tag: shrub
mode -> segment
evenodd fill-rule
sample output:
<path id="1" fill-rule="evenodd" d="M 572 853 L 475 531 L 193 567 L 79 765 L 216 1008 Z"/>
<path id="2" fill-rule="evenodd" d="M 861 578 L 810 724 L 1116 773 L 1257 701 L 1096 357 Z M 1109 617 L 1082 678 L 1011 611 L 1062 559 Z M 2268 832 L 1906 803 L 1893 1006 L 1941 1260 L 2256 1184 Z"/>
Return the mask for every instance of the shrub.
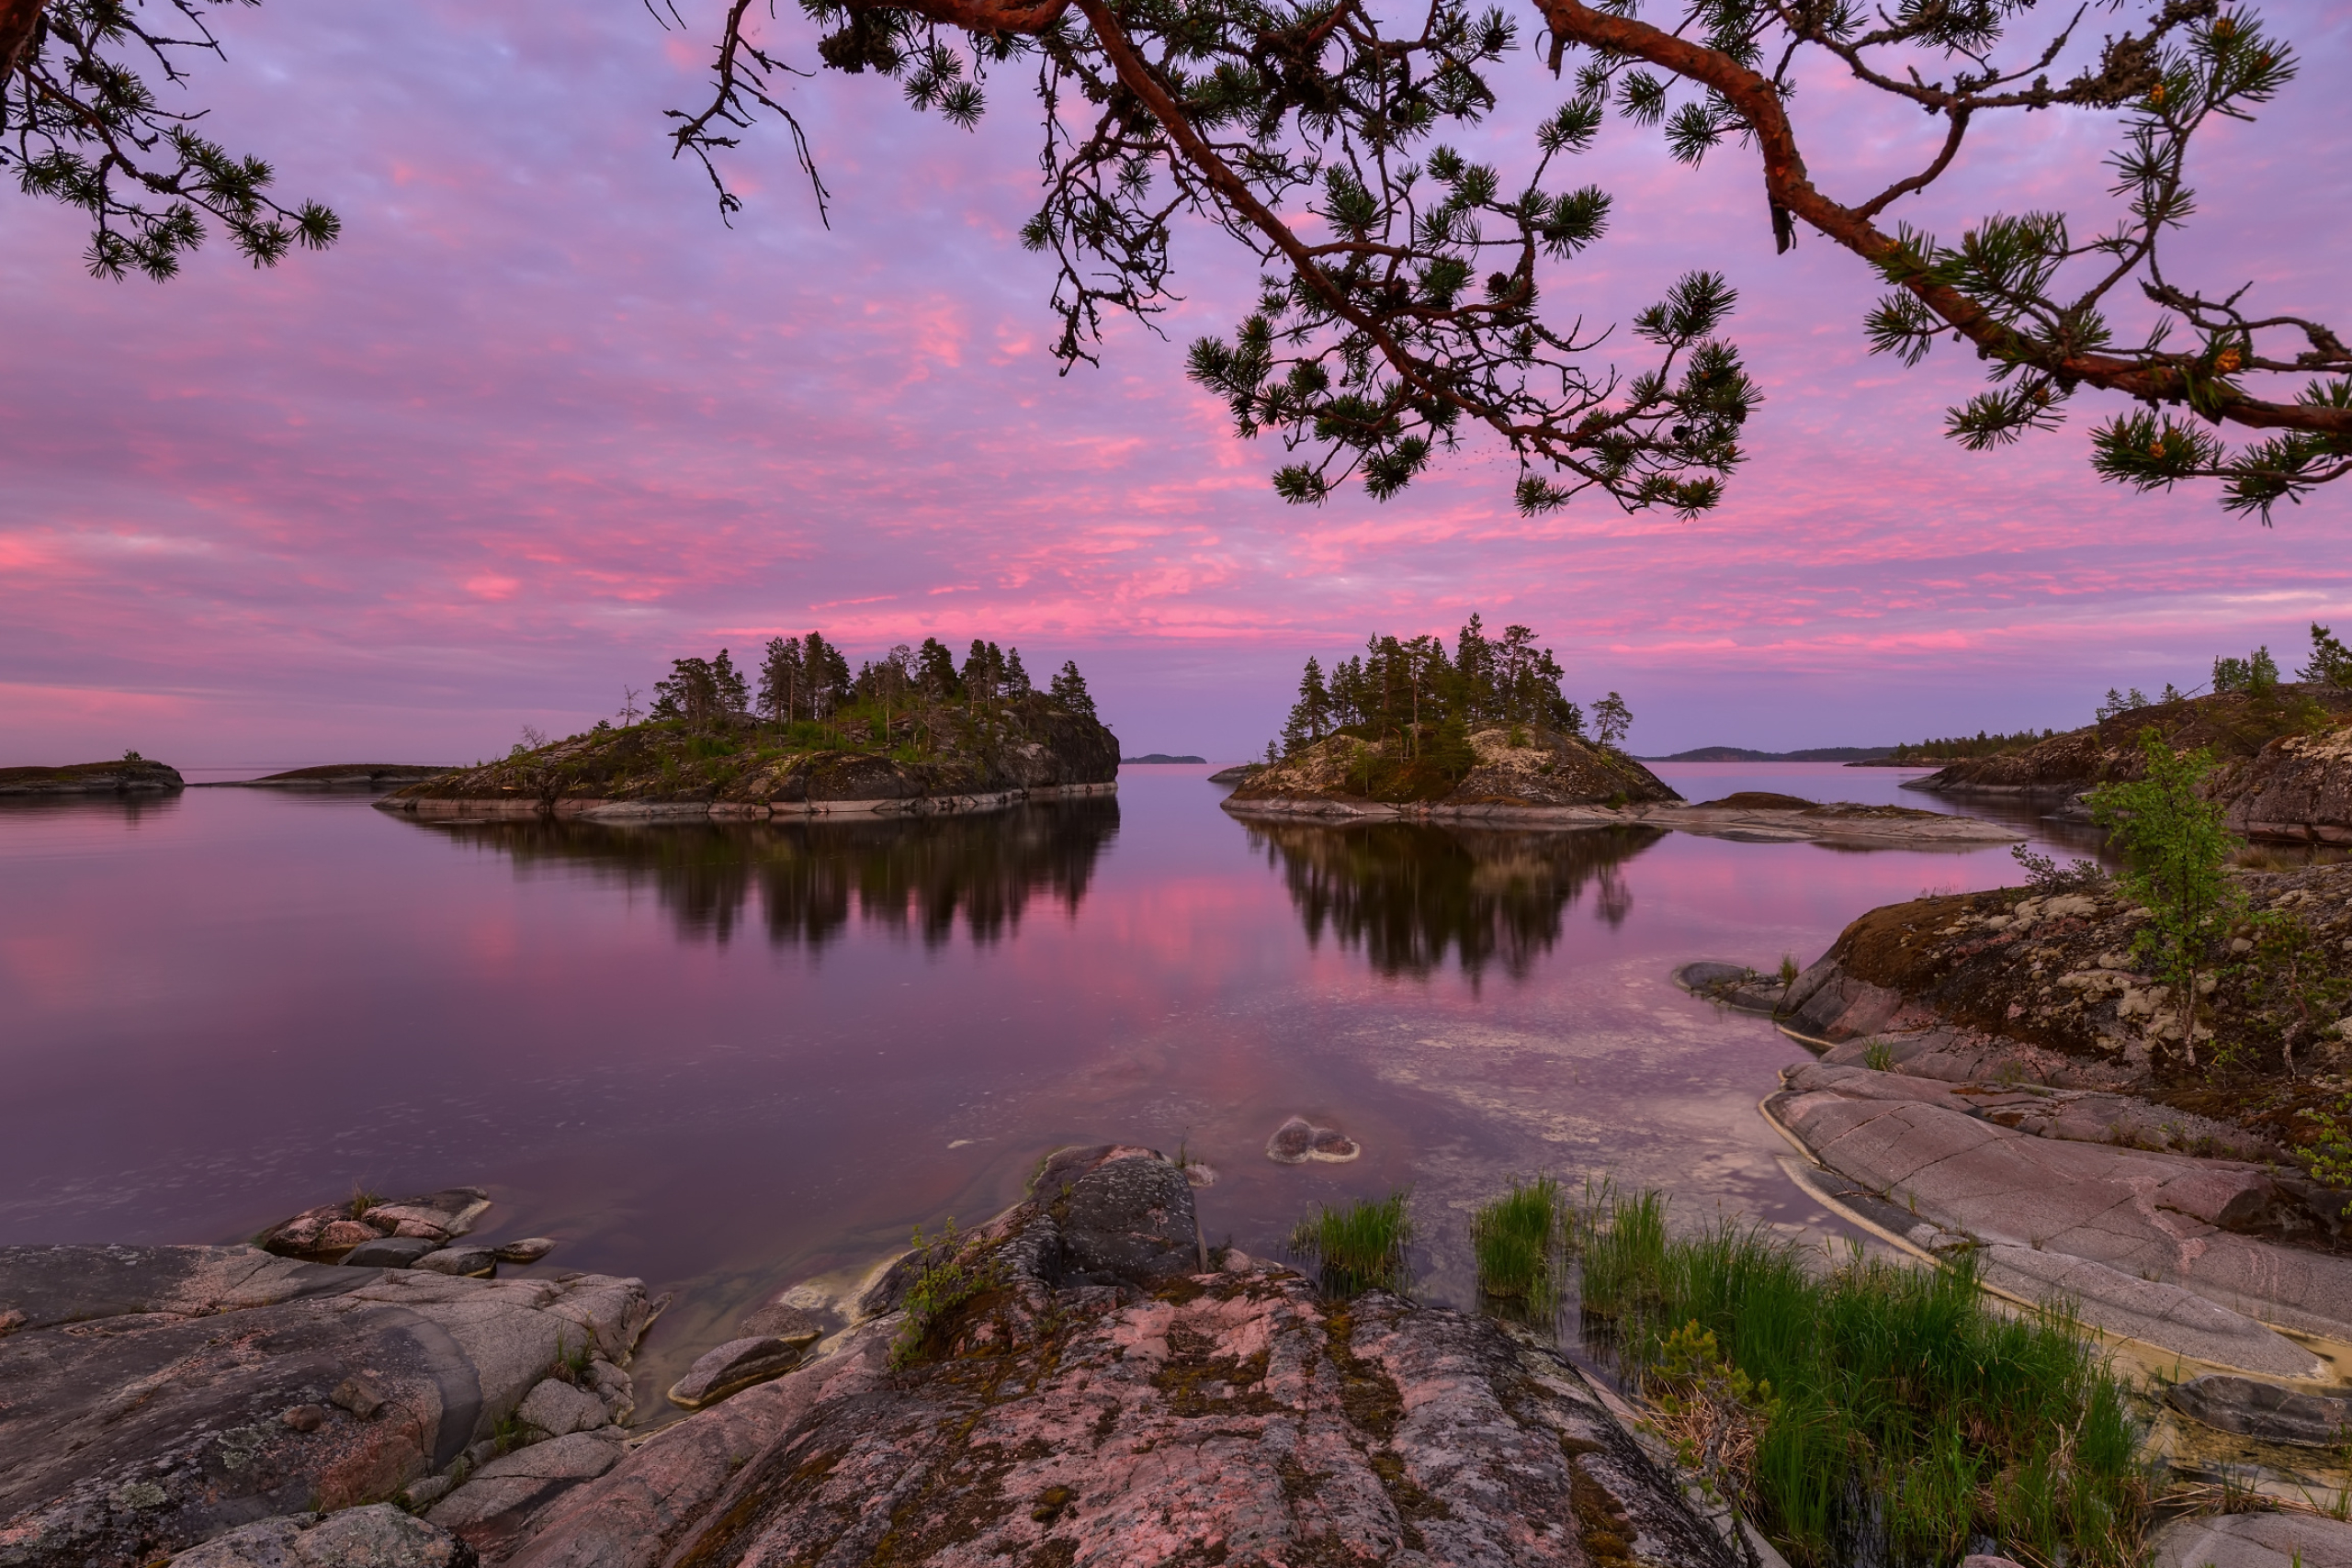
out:
<path id="1" fill-rule="evenodd" d="M 900 1304 L 906 1317 L 892 1342 L 889 1360 L 893 1370 L 903 1370 L 917 1363 L 935 1348 L 933 1342 L 943 1329 L 976 1298 L 1006 1283 L 1002 1264 L 978 1237 L 959 1237 L 951 1216 L 939 1238 L 927 1242 L 920 1226 L 912 1234 L 910 1246 L 924 1261 Z"/>
<path id="2" fill-rule="evenodd" d="M 1408 1210 L 1408 1193 L 1400 1190 L 1381 1200 L 1361 1200 L 1343 1209 L 1326 1204 L 1295 1227 L 1289 1242 L 1291 1252 L 1316 1265 L 1324 1292 L 1342 1300 L 1375 1289 L 1404 1296 L 1410 1290 L 1407 1248 L 1415 1232 Z"/>
<path id="3" fill-rule="evenodd" d="M 2171 987 L 2185 1059 L 2194 1066 L 2199 983 L 2215 967 L 2214 956 L 2237 899 L 2222 871 L 2235 842 L 2223 828 L 2222 807 L 2200 795 L 2199 787 L 2214 764 L 2211 753 L 2201 750 L 2177 756 L 2154 728 L 2140 735 L 2145 774 L 2137 782 L 2103 784 L 2090 795 L 2094 820 L 2109 830 L 2128 863 L 2123 889 L 2152 914 L 2134 939 L 2134 954 Z"/>

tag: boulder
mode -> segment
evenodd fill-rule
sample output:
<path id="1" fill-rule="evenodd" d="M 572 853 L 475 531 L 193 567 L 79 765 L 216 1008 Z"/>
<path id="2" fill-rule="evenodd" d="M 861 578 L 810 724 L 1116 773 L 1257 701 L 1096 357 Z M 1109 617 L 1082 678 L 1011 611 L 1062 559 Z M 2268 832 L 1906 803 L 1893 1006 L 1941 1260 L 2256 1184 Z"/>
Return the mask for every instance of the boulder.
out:
<path id="1" fill-rule="evenodd" d="M 610 1420 L 605 1404 L 594 1393 L 552 1376 L 537 1383 L 516 1409 L 515 1416 L 526 1426 L 551 1437 L 562 1437 L 607 1426 Z"/>
<path id="2" fill-rule="evenodd" d="M 1268 1158 L 1281 1164 L 1298 1164 L 1312 1161 L 1338 1163 L 1351 1162 L 1361 1155 L 1361 1146 L 1338 1130 L 1313 1125 L 1301 1117 L 1290 1117 L 1271 1136 L 1266 1150 Z"/>
<path id="3" fill-rule="evenodd" d="M 554 1249 L 557 1244 L 553 1238 L 529 1237 L 500 1244 L 494 1249 L 498 1261 L 517 1264 L 529 1264 L 537 1262 Z"/>
<path id="4" fill-rule="evenodd" d="M 378 1504 L 325 1515 L 302 1514 L 269 1518 L 229 1531 L 171 1559 L 173 1568 L 475 1568 L 478 1559 L 475 1550 L 449 1532 L 390 1504 Z"/>
<path id="5" fill-rule="evenodd" d="M 2352 1568 L 2352 1524 L 2300 1513 L 2248 1513 L 2178 1519 L 2156 1530 L 2152 1541 L 2151 1568 Z"/>
<path id="6" fill-rule="evenodd" d="M 751 1336 L 724 1343 L 696 1359 L 686 1374 L 670 1388 L 666 1395 L 673 1404 L 690 1410 L 712 1404 L 730 1394 L 785 1373 L 803 1359 L 808 1340 L 794 1344 L 776 1337 Z"/>
<path id="7" fill-rule="evenodd" d="M 415 1261 L 413 1268 L 439 1274 L 488 1279 L 494 1276 L 498 1259 L 493 1249 L 477 1247 L 451 1247 L 426 1253 Z"/>
<path id="8" fill-rule="evenodd" d="M 1205 1269 L 1205 1249 L 1198 1227 L 1193 1190 L 1182 1169 L 1151 1150 L 1125 1145 L 1064 1149 L 1048 1157 L 1032 1189 L 1056 1224 L 1060 1243 L 1059 1279 L 1122 1279 L 1148 1286 Z"/>
<path id="9" fill-rule="evenodd" d="M 571 1348 L 625 1360 L 652 1312 L 638 1281 L 585 1275 L 560 1280 L 494 1281 L 300 1262 L 246 1247 L 0 1247 L 0 1313 L 19 1314 L 23 1325 L 0 1339 L 0 1517 L 8 1568 L 141 1568 L 233 1528 L 317 1508 L 333 1512 L 389 1500 L 485 1439 Z"/>
<path id="10" fill-rule="evenodd" d="M 438 1241 L 423 1237 L 393 1235 L 364 1242 L 345 1253 L 340 1260 L 344 1266 L 402 1269 L 413 1266 L 441 1245 Z"/>
<path id="11" fill-rule="evenodd" d="M 826 1325 L 814 1314 L 800 1307 L 778 1301 L 770 1303 L 745 1315 L 739 1326 L 742 1336 L 773 1337 L 790 1345 L 806 1347 L 822 1337 Z"/>
<path id="12" fill-rule="evenodd" d="M 2335 1450 L 2352 1439 L 2352 1394 L 2318 1394 L 2243 1377 L 2210 1373 L 2170 1388 L 2165 1396 L 2172 1406 L 2211 1427 L 2265 1441 Z"/>

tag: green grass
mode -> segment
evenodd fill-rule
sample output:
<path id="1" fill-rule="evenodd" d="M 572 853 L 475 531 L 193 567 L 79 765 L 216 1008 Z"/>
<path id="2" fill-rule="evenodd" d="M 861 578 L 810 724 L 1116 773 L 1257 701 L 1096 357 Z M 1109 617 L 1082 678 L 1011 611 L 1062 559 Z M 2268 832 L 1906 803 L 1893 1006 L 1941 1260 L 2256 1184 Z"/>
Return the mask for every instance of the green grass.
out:
<path id="1" fill-rule="evenodd" d="M 1974 1534 L 1992 1536 L 2004 1554 L 2075 1568 L 2122 1568 L 2137 1560 L 2149 1488 L 2123 1387 L 2075 1322 L 2059 1311 L 2016 1318 L 1996 1311 L 1978 1290 L 1972 1262 L 1918 1269 L 1852 1257 L 1840 1268 L 1819 1275 L 1794 1247 L 1763 1230 L 1725 1221 L 1689 1236 L 1670 1236 L 1660 1194 L 1621 1195 L 1603 1189 L 1590 1194 L 1577 1228 L 1588 1329 L 1633 1381 L 1647 1389 L 1677 1332 L 1713 1334 L 1730 1365 L 1772 1393 L 1746 1480 L 1746 1512 L 1800 1568 L 1871 1558 L 1895 1564 L 1952 1564 Z"/>
<path id="2" fill-rule="evenodd" d="M 1326 1204 L 1295 1228 L 1289 1245 L 1292 1252 L 1316 1265 L 1326 1294 L 1343 1299 L 1376 1289 L 1405 1296 L 1410 1290 L 1407 1249 L 1414 1233 L 1405 1191 L 1399 1190 L 1382 1200 L 1361 1200 L 1343 1209 Z"/>
<path id="3" fill-rule="evenodd" d="M 1526 1182 L 1515 1182 L 1506 1195 L 1478 1209 L 1472 1217 L 1471 1234 L 1480 1291 L 1533 1319 L 1549 1319 L 1559 1298 L 1559 1260 L 1566 1211 L 1557 1179 L 1541 1175 Z"/>

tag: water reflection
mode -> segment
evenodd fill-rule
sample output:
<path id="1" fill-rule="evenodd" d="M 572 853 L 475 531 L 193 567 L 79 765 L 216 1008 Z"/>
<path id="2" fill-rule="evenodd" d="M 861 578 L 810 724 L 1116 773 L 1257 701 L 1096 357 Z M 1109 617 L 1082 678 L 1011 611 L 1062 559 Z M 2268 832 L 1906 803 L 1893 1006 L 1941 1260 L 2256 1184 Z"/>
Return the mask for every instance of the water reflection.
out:
<path id="1" fill-rule="evenodd" d="M 1614 930 L 1632 910 L 1633 892 L 1619 868 L 1668 836 L 1658 828 L 1615 828 L 1557 832 L 1501 831 L 1390 822 L 1346 827 L 1303 824 L 1250 824 L 1249 839 L 1283 874 L 1311 943 L 1318 946 L 1327 927 L 1342 948 L 1361 948 L 1380 973 L 1425 977 L 1444 964 L 1450 949 L 1475 987 L 1492 964 L 1521 982 L 1559 940 L 1565 913 L 1591 887 L 1596 915 Z"/>
<path id="2" fill-rule="evenodd" d="M 524 874 L 543 867 L 585 872 L 607 886 L 650 891 L 684 937 L 727 945 L 749 919 L 754 889 L 765 936 L 773 945 L 820 951 L 842 938 L 854 913 L 865 922 L 896 935 L 916 934 L 928 949 L 945 945 L 960 922 L 975 945 L 989 946 L 1016 932 L 1032 898 L 1048 897 L 1074 917 L 1120 822 L 1116 799 L 1098 796 L 978 816 L 751 823 L 602 824 L 571 819 L 418 824 L 507 855 Z"/>

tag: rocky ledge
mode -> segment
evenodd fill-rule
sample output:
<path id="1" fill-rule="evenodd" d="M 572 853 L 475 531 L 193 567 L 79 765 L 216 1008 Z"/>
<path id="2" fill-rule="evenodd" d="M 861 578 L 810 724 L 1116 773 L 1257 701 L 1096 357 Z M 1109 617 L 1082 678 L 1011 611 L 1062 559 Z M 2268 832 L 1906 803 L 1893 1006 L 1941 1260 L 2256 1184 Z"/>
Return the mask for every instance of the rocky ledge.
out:
<path id="1" fill-rule="evenodd" d="M 678 719 L 597 729 L 479 767 L 458 770 L 401 788 L 377 804 L 382 809 L 429 817 L 571 817 L 613 820 L 679 818 L 763 819 L 779 816 L 905 815 L 997 809 L 1026 800 L 1114 792 L 1118 745 L 1109 728 L 1043 694 L 1032 693 L 1001 701 L 983 718 L 966 716 L 917 730 L 913 716 L 900 714 L 887 739 L 837 734 L 802 724 L 787 733 L 740 715 L 695 725 Z"/>
<path id="2" fill-rule="evenodd" d="M 0 769 L 0 797 L 178 793 L 187 786 L 180 773 L 169 765 L 131 756 L 117 761 L 50 767 L 19 767 Z"/>
<path id="3" fill-rule="evenodd" d="M 213 1545 L 178 1559 L 194 1568 L 465 1567 L 471 1551 L 367 1556 L 365 1542 L 432 1545 L 444 1532 L 356 1520 L 314 1534 L 315 1516 L 396 1501 L 413 1510 L 489 1490 L 532 1496 L 617 1464 L 633 1398 L 626 1365 L 655 1311 L 638 1280 L 587 1275 L 503 1280 L 300 1261 L 245 1247 L 19 1247 L 0 1248 L 0 1558 L 6 1568 L 146 1568 L 205 1541 Z"/>
<path id="4" fill-rule="evenodd" d="M 2202 787 L 2208 797 L 2224 804 L 2228 827 L 2247 838 L 2274 841 L 2352 844 L 2352 691 L 2311 684 L 2281 686 L 2267 694 L 2209 696 L 2133 709 L 2023 750 L 1956 762 L 1902 787 L 1956 796 L 2014 796 L 2056 804 L 2059 816 L 2087 820 L 2083 796 L 2099 784 L 2136 779 L 2143 767 L 2137 739 L 2144 729 L 2155 728 L 2176 750 L 2210 750 L 2220 761 Z"/>
<path id="5" fill-rule="evenodd" d="M 1435 820 L 1506 827 L 1649 826 L 1752 842 L 1817 842 L 1838 846 L 1972 849 L 2024 840 L 2019 829 L 1969 817 L 1887 806 L 1819 802 L 1769 792 L 1745 792 L 1694 806 L 1623 754 L 1547 731 L 1512 733 L 1494 728 L 1467 738 L 1477 762 L 1442 794 L 1429 794 L 1442 781 L 1399 772 L 1385 751 L 1351 736 L 1334 737 L 1281 762 L 1256 767 L 1222 805 L 1240 818 Z M 1420 788 L 1425 798 L 1406 797 L 1409 788 Z"/>

